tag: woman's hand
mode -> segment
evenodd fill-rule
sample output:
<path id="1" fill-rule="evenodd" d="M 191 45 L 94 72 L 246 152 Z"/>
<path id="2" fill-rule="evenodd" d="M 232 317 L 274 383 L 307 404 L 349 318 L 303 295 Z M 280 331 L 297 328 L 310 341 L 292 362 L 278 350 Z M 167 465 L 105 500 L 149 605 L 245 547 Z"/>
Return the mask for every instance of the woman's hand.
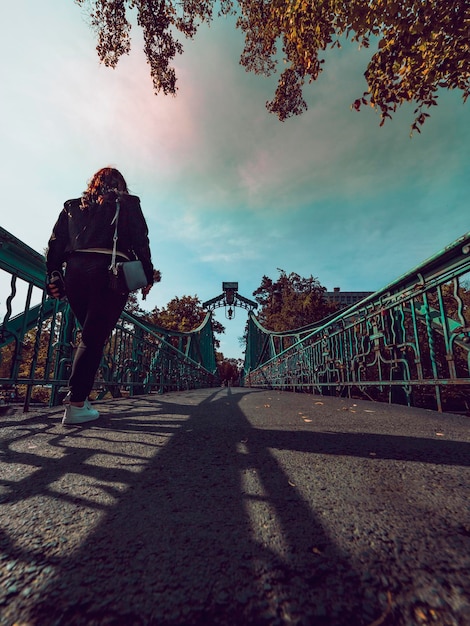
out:
<path id="1" fill-rule="evenodd" d="M 145 300 L 153 285 L 151 284 L 149 284 L 144 287 L 143 287 L 141 291 L 142 295 L 142 299 Z"/>
<path id="2" fill-rule="evenodd" d="M 61 297 L 60 289 L 58 288 L 56 284 L 52 283 L 48 283 L 47 288 L 48 295 L 56 299 L 60 299 Z"/>
<path id="3" fill-rule="evenodd" d="M 153 275 L 153 283 L 149 284 L 143 288 L 142 289 L 141 294 L 142 292 L 142 299 L 145 300 L 152 287 L 154 283 L 162 281 L 161 280 L 161 274 L 160 270 L 155 270 L 154 268 Z"/>
<path id="4" fill-rule="evenodd" d="M 46 284 L 46 290 L 48 295 L 53 298 L 61 300 L 66 296 L 64 283 L 63 278 L 61 273 L 57 271 L 53 271 L 47 279 Z"/>

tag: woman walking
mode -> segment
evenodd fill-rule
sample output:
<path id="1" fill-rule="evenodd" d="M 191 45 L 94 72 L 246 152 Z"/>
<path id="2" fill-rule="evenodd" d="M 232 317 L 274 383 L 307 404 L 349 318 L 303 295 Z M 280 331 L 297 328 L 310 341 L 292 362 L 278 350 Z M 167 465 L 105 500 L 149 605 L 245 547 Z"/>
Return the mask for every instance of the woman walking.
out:
<path id="1" fill-rule="evenodd" d="M 80 198 L 68 200 L 58 218 L 49 241 L 46 257 L 47 274 L 46 285 L 48 294 L 55 298 L 67 297 L 70 306 L 82 329 L 81 340 L 76 350 L 69 382 L 69 392 L 62 424 L 78 424 L 95 420 L 100 414 L 91 406 L 88 398 L 102 357 L 104 346 L 126 303 L 129 294 L 116 292 L 110 288 L 109 272 L 112 256 L 117 200 L 119 204 L 118 235 L 116 256 L 118 261 L 141 260 L 148 283 L 142 290 L 143 298 L 148 294 L 154 281 L 154 271 L 151 259 L 147 225 L 141 209 L 139 197 L 129 194 L 125 179 L 117 169 L 107 167 L 100 170 L 93 175 L 86 190 Z"/>

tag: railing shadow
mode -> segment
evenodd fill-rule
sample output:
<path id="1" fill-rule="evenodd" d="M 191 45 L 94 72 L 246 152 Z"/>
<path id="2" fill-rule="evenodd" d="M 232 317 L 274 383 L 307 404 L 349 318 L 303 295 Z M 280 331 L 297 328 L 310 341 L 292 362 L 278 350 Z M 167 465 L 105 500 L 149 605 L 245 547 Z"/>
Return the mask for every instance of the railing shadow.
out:
<path id="1" fill-rule="evenodd" d="M 32 624 L 169 624 L 271 625 L 292 623 L 349 625 L 370 622 L 383 611 L 377 599 L 364 601 L 360 577 L 269 449 L 277 447 L 341 454 L 333 436 L 321 434 L 305 438 L 305 434 L 254 429 L 239 404 L 247 391 L 216 390 L 196 405 L 183 394 L 181 403 L 164 400 L 114 402 L 99 426 L 67 430 L 55 424 L 58 413 L 18 420 L 8 428 L 3 455 L 5 466 L 16 469 L 13 477 L 2 469 L 2 505 L 8 507 L 10 522 L 0 539 L 2 549 L 18 570 L 18 579 L 29 588 L 28 596 L 10 594 L 16 621 Z M 352 437 L 349 453 L 364 454 L 363 446 Z M 41 446 L 41 438 L 48 438 L 47 446 Z M 16 525 L 21 514 L 24 526 Z"/>
<path id="2" fill-rule="evenodd" d="M 428 439 L 420 437 L 364 433 L 338 432 L 291 432 L 272 430 L 263 430 L 255 434 L 253 441 L 254 449 L 260 446 L 264 448 L 268 444 L 270 448 L 300 451 L 316 454 L 348 456 L 366 458 L 370 458 L 371 454 L 377 459 L 389 459 L 449 466 L 456 465 L 464 467 L 470 466 L 470 443 L 445 440 Z"/>

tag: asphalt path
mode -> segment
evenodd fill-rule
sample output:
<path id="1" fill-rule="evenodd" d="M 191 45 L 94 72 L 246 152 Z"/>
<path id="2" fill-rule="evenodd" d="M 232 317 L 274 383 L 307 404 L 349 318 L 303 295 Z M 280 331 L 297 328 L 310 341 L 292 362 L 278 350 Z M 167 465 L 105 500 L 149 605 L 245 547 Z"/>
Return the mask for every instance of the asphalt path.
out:
<path id="1" fill-rule="evenodd" d="M 97 402 L 101 419 L 84 427 L 62 427 L 60 408 L 0 417 L 0 626 L 104 625 L 331 626 L 470 626 L 470 420 L 466 417 L 350 399 L 235 388 L 220 388 Z"/>

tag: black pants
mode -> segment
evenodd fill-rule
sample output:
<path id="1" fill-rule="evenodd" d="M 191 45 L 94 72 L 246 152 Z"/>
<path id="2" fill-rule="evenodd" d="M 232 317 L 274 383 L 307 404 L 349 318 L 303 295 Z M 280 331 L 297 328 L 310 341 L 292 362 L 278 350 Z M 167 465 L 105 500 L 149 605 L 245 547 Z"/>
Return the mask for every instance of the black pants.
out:
<path id="1" fill-rule="evenodd" d="M 127 295 L 118 294 L 110 290 L 108 286 L 108 270 L 111 260 L 109 256 L 100 253 L 76 252 L 71 255 L 67 262 L 65 277 L 65 285 L 67 297 L 72 310 L 82 329 L 82 337 L 74 358 L 69 384 L 72 402 L 81 402 L 87 398 L 93 386 L 96 373 L 102 357 L 104 346 L 122 311 L 127 301 Z"/>

